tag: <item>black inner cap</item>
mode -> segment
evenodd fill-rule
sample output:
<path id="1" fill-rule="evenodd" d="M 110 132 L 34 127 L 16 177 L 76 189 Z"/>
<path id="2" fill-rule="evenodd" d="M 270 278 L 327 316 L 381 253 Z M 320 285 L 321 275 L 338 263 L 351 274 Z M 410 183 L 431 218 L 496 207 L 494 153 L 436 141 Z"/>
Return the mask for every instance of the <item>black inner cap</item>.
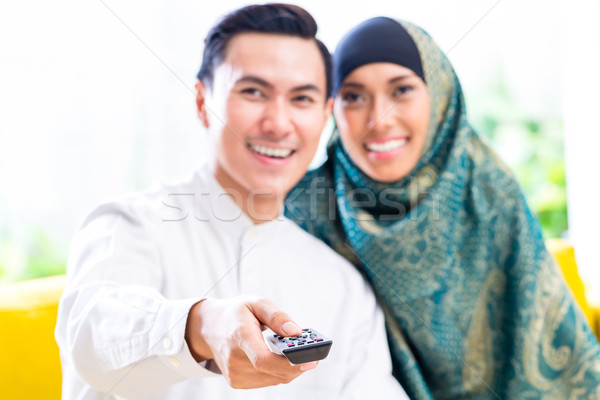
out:
<path id="1" fill-rule="evenodd" d="M 415 42 L 405 29 L 395 20 L 385 17 L 375 17 L 360 24 L 345 35 L 337 47 L 333 59 L 333 65 L 334 97 L 346 76 L 355 69 L 366 64 L 380 62 L 388 62 L 397 64 L 410 69 L 425 82 L 420 55 Z"/>

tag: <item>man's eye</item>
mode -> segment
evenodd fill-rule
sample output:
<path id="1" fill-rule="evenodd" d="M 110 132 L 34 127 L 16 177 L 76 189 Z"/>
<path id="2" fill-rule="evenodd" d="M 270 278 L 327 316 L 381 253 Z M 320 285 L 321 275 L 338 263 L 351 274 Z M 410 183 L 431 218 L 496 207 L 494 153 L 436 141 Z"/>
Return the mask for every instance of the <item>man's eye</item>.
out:
<path id="1" fill-rule="evenodd" d="M 294 98 L 294 101 L 305 103 L 314 103 L 314 99 L 311 97 L 307 95 L 299 95 Z"/>
<path id="2" fill-rule="evenodd" d="M 249 96 L 256 97 L 262 97 L 264 96 L 262 92 L 258 89 L 254 88 L 246 88 L 241 91 L 241 93 L 251 95 Z"/>

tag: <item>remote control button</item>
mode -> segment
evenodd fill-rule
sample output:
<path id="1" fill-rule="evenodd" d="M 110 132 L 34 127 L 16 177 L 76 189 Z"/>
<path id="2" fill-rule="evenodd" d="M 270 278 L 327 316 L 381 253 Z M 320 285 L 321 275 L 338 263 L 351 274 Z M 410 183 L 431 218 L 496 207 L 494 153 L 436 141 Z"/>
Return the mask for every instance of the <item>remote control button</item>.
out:
<path id="1" fill-rule="evenodd" d="M 318 342 L 322 342 L 324 340 L 322 339 L 317 339 L 314 341 Z"/>
<path id="2" fill-rule="evenodd" d="M 292 343 L 290 343 L 286 346 L 291 347 L 293 347 L 296 346 Z"/>

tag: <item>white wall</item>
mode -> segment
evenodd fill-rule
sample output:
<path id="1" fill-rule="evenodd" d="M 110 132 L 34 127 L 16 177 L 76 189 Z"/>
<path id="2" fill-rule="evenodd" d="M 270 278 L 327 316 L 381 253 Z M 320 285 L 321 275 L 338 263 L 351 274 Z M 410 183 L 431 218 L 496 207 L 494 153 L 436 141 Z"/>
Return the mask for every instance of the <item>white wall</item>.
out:
<path id="1" fill-rule="evenodd" d="M 201 57 L 202 41 L 209 27 L 224 13 L 247 3 L 242 1 L 138 0 L 81 1 L 69 0 L 0 2 L 0 193 L 0 241 L 9 240 L 27 251 L 27 243 L 34 229 L 46 230 L 62 248 L 66 248 L 76 225 L 94 204 L 125 191 L 138 189 L 156 181 L 185 174 L 197 167 L 204 157 L 203 132 L 196 116 L 192 90 Z M 598 19 L 591 15 L 566 20 L 556 15 L 553 3 L 537 0 L 461 0 L 450 2 L 439 0 L 413 1 L 330 1 L 314 0 L 297 2 L 313 14 L 320 25 L 320 36 L 332 51 L 339 38 L 351 27 L 370 16 L 383 15 L 410 20 L 425 27 L 449 55 L 461 79 L 467 98 L 480 88 L 491 68 L 499 63 L 524 112 L 541 117 L 560 114 L 560 53 L 556 51 L 560 26 L 597 26 Z M 592 185 L 580 185 L 580 190 L 569 199 L 584 201 Z M 586 133 L 593 137 L 594 124 L 588 123 Z M 580 151 L 572 145 L 570 150 L 576 160 Z M 576 95 L 570 107 L 576 109 L 579 103 Z M 576 183 L 570 181 L 570 191 L 576 190 Z M 572 218 L 578 214 L 571 208 Z"/>
<path id="2" fill-rule="evenodd" d="M 569 231 L 576 250 L 576 255 L 581 274 L 590 285 L 594 296 L 600 300 L 600 203 L 600 126 L 599 122 L 600 112 L 600 0 L 558 0 L 557 10 L 560 15 L 560 46 L 562 74 L 561 81 L 563 89 L 564 131 L 566 157 Z"/>

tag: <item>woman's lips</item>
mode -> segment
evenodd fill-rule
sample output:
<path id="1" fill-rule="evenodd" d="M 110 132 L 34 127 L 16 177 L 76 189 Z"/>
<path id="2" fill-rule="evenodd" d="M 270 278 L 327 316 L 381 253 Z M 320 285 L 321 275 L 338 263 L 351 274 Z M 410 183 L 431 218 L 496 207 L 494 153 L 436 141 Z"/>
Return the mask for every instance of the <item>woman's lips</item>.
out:
<path id="1" fill-rule="evenodd" d="M 390 139 L 377 139 L 371 140 L 363 144 L 363 146 L 368 153 L 370 157 L 380 160 L 384 160 L 392 158 L 396 156 L 401 153 L 404 149 L 408 141 L 408 138 L 392 138 Z"/>

